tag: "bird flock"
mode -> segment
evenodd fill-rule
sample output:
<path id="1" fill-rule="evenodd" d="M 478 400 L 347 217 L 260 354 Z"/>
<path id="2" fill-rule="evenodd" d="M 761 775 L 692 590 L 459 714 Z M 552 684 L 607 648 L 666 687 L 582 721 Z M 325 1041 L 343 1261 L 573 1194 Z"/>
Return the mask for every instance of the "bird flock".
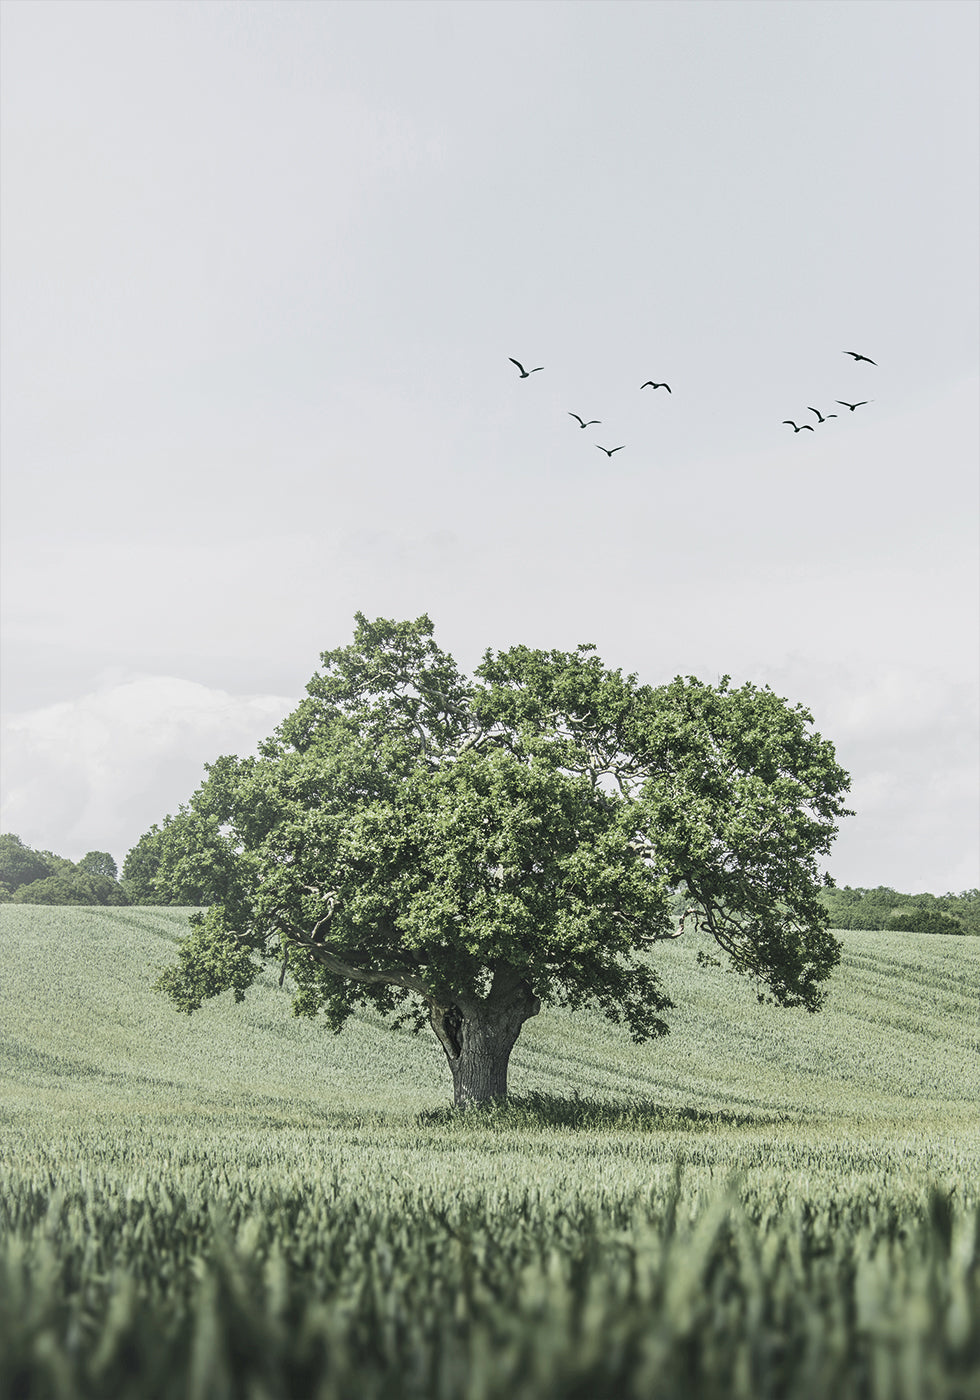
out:
<path id="1" fill-rule="evenodd" d="M 513 357 L 509 357 L 510 363 L 517 367 L 521 379 L 528 379 L 533 374 L 544 370 L 542 365 L 527 370 L 522 363 Z M 575 419 L 581 431 L 593 426 L 602 426 L 602 420 L 585 419 L 575 412 L 568 411 L 568 415 Z M 818 428 L 830 419 L 840 416 L 835 412 L 825 413 L 811 405 L 807 405 L 807 410 L 816 416 Z M 795 435 L 803 431 L 815 432 L 814 425 L 786 419 L 781 421 L 792 428 Z M 668 394 L 672 394 L 671 386 L 665 382 L 650 379 L 640 385 L 640 389 L 652 388 L 653 390 L 664 389 Z M 872 400 L 849 401 L 835 400 L 838 406 L 846 408 L 852 413 L 861 407 L 873 402 Z M 862 353 L 851 350 L 841 353 L 851 356 L 855 364 L 862 361 L 877 368 L 877 362 Z M 624 450 L 626 443 L 611 448 L 595 443 L 596 448 L 611 458 L 614 453 Z"/>
<path id="2" fill-rule="evenodd" d="M 839 416 L 836 412 L 824 413 L 812 405 L 808 405 L 806 410 L 816 415 L 818 422 L 818 427 L 831 418 L 835 418 Z M 803 431 L 815 431 L 814 426 L 808 423 L 797 424 L 795 420 L 782 420 L 784 425 L 792 426 L 795 435 Z M 876 367 L 876 362 L 867 356 L 855 351 L 844 351 L 843 354 L 850 355 L 855 363 L 864 362 Z M 835 400 L 838 405 L 847 409 L 853 413 L 856 409 L 874 401 L 866 400 L 854 402 Z"/>
<path id="3" fill-rule="evenodd" d="M 510 361 L 518 370 L 521 379 L 527 379 L 532 374 L 538 372 L 545 367 L 539 366 L 529 370 L 525 368 L 521 362 L 509 356 Z M 582 431 L 592 426 L 602 426 L 602 420 L 586 420 L 576 413 L 568 410 L 568 415 L 574 418 Z M 668 383 L 649 380 L 640 386 L 641 390 L 650 387 L 654 389 L 665 389 L 669 395 L 672 391 Z M 605 453 L 609 459 L 617 452 L 624 450 L 625 444 L 610 448 L 596 443 L 597 449 Z"/>

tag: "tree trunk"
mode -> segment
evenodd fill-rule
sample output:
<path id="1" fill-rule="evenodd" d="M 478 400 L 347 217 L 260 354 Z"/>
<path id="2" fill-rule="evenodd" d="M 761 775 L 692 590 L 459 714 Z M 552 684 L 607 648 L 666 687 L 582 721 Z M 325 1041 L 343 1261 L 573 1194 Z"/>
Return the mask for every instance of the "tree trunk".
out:
<path id="1" fill-rule="evenodd" d="M 540 1002 L 526 980 L 513 967 L 502 965 L 496 969 L 490 991 L 486 997 L 468 996 L 449 1006 L 430 1005 L 430 1023 L 445 1053 L 452 1074 L 455 1107 L 506 1097 L 509 1058 L 524 1022 L 540 1012 Z"/>

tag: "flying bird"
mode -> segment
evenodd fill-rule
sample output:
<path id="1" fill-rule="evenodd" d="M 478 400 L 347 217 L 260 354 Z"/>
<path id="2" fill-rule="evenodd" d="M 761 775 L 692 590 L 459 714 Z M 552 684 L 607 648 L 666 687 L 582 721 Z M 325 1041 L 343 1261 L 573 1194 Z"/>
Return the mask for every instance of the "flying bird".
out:
<path id="1" fill-rule="evenodd" d="M 836 401 L 842 406 L 848 407 L 852 412 L 856 410 L 857 407 L 862 406 L 872 401 L 860 401 L 856 403 L 849 403 L 845 401 Z"/>
<path id="2" fill-rule="evenodd" d="M 834 413 L 823 415 L 817 409 L 812 406 L 807 406 L 809 411 L 814 412 L 818 418 L 819 423 L 823 423 L 826 419 L 839 416 Z"/>
<path id="3" fill-rule="evenodd" d="M 597 425 L 601 423 L 601 420 L 590 420 L 587 422 L 583 420 L 576 414 L 569 411 L 569 416 L 571 416 L 577 420 L 581 428 L 584 429 L 592 425 Z"/>
<path id="4" fill-rule="evenodd" d="M 797 426 L 792 420 L 782 420 L 784 424 L 787 424 L 793 427 L 795 434 L 802 430 L 814 431 L 812 425 L 805 424 Z"/>
<path id="5" fill-rule="evenodd" d="M 672 393 L 670 386 L 665 383 L 659 383 L 652 381 L 648 381 L 639 387 L 641 387 L 641 389 L 647 387 L 653 387 L 657 389 L 662 387 L 666 389 L 668 393 Z"/>
<path id="6" fill-rule="evenodd" d="M 845 351 L 841 353 L 850 354 L 854 358 L 855 362 L 864 361 L 873 365 L 877 364 L 868 357 L 853 351 Z"/>
<path id="7" fill-rule="evenodd" d="M 604 451 L 610 459 L 614 452 L 622 450 L 625 445 L 621 445 L 613 449 L 608 449 L 597 444 L 598 449 Z"/>
<path id="8" fill-rule="evenodd" d="M 526 378 L 535 372 L 537 372 L 544 367 L 537 367 L 529 371 L 524 368 L 522 364 L 512 357 L 508 357 L 511 363 L 515 365 L 519 369 L 521 378 Z"/>

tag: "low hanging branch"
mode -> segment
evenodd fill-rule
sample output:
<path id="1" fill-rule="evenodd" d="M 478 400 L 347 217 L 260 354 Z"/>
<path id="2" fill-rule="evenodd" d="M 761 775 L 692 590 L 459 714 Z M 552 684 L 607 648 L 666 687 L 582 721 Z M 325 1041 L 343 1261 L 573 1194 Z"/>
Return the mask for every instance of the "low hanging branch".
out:
<path id="1" fill-rule="evenodd" d="M 303 942 L 301 946 L 305 947 L 311 956 L 333 975 L 347 978 L 365 984 L 386 984 L 399 987 L 426 996 L 429 990 L 424 982 L 407 968 L 398 966 L 375 970 L 355 967 L 344 959 L 330 952 L 321 945 Z"/>
<path id="2" fill-rule="evenodd" d="M 693 916 L 694 922 L 694 929 L 696 933 L 700 926 L 700 911 L 692 906 L 683 911 L 679 923 L 679 927 L 677 933 L 672 937 L 679 937 L 684 934 L 685 926 L 685 922 L 688 916 Z"/>
<path id="3" fill-rule="evenodd" d="M 335 910 L 332 906 L 327 914 L 317 922 L 310 934 L 305 935 L 294 929 L 280 930 L 280 941 L 283 948 L 283 968 L 278 985 L 283 985 L 290 946 L 304 949 L 309 957 L 317 962 L 333 975 L 347 978 L 367 985 L 386 984 L 399 987 L 426 996 L 429 991 L 425 983 L 405 966 L 393 966 L 381 969 L 370 969 L 356 966 L 337 954 L 330 951 L 318 939 L 320 932 L 332 918 Z M 331 891 L 331 896 L 335 897 L 337 892 Z"/>

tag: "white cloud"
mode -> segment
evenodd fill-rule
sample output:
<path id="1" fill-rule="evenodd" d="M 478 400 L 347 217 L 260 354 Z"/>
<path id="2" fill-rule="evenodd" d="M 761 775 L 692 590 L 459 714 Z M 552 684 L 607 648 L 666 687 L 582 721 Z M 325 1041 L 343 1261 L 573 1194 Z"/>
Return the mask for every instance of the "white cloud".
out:
<path id="1" fill-rule="evenodd" d="M 273 729 L 295 703 L 295 699 L 272 695 L 238 695 L 170 676 L 139 676 L 108 681 L 96 691 L 75 699 L 7 717 L 3 724 L 3 797 L 0 826 L 19 835 L 27 844 L 78 860 L 88 849 L 110 850 L 120 864 L 126 852 L 144 831 L 188 798 L 203 776 L 203 765 L 224 753 L 246 754 Z"/>
<path id="2" fill-rule="evenodd" d="M 952 661 L 948 671 L 903 662 L 885 663 L 874 661 L 818 667 L 797 659 L 782 667 L 765 668 L 765 678 L 778 693 L 802 700 L 813 713 L 817 730 L 834 743 L 838 758 L 853 779 L 848 805 L 856 815 L 844 819 L 828 865 L 838 883 L 865 886 L 887 885 L 906 892 L 939 892 L 975 887 L 980 883 L 980 726 L 975 685 L 961 680 Z"/>

